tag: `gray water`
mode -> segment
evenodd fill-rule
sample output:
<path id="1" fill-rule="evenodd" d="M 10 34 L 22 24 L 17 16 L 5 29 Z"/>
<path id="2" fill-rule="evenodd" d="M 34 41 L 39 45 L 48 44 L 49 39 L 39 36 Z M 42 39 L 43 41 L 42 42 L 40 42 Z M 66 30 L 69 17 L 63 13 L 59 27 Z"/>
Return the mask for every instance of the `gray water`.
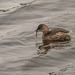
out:
<path id="1" fill-rule="evenodd" d="M 0 75 L 75 75 L 75 0 L 24 0 L 9 0 L 0 0 Z M 72 39 L 71 40 L 70 42 L 52 43 L 47 44 L 49 45 L 44 46 L 41 38 L 41 34 L 39 32 L 38 37 L 36 40 L 34 32 L 38 25 L 42 23 L 43 23 L 47 25 L 50 29 L 55 28 L 64 28 L 70 31 L 72 31 L 71 34 Z"/>

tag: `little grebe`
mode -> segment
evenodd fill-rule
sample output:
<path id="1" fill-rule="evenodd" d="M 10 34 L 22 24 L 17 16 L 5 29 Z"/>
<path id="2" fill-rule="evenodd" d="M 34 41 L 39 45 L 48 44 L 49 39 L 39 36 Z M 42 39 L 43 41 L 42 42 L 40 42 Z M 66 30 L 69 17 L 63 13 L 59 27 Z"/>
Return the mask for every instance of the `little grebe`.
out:
<path id="1" fill-rule="evenodd" d="M 55 28 L 49 31 L 49 28 L 44 24 L 40 24 L 36 30 L 35 34 L 37 38 L 37 32 L 43 32 L 42 37 L 43 40 L 47 40 L 56 41 L 70 41 L 71 39 L 69 32 L 70 31 L 60 28 Z"/>

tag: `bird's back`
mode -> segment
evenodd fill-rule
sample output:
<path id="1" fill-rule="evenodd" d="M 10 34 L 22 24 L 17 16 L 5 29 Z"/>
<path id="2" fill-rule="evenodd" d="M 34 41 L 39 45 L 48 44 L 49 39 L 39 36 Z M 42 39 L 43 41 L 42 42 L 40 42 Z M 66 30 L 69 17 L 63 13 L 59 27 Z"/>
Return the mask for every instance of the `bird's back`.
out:
<path id="1" fill-rule="evenodd" d="M 69 31 L 61 28 L 55 28 L 53 29 L 47 33 L 46 32 L 45 36 L 48 35 L 54 35 L 59 32 L 65 33 L 69 33 Z"/>

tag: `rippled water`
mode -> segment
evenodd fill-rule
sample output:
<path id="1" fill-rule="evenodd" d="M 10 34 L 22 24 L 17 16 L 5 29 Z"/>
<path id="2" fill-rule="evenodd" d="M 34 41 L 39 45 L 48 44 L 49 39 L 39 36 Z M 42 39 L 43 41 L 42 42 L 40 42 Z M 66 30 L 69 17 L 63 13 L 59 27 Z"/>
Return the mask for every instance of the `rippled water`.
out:
<path id="1" fill-rule="evenodd" d="M 75 75 L 75 34 L 75 0 L 24 0 L 26 1 L 22 0 L 12 0 L 0 0 L 0 75 Z M 66 42 L 54 43 L 43 42 L 41 38 L 41 33 L 38 34 L 38 38 L 36 40 L 34 33 L 35 30 L 39 24 L 40 24 L 43 23 L 47 24 L 50 29 L 57 27 L 64 28 L 70 31 L 72 31 L 71 35 L 72 39 L 70 42 Z"/>

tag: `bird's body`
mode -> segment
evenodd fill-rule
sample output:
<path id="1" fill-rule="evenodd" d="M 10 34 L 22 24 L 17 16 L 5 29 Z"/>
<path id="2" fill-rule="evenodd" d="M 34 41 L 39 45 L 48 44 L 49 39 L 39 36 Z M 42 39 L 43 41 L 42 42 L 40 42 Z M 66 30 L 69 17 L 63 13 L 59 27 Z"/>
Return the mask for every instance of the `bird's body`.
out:
<path id="1" fill-rule="evenodd" d="M 49 28 L 44 24 L 40 24 L 37 29 L 36 32 L 41 31 L 39 32 L 43 32 L 42 37 L 43 40 L 47 40 L 56 41 L 67 41 L 71 40 L 71 38 L 68 30 L 66 30 L 62 28 L 55 28 L 49 31 Z"/>

